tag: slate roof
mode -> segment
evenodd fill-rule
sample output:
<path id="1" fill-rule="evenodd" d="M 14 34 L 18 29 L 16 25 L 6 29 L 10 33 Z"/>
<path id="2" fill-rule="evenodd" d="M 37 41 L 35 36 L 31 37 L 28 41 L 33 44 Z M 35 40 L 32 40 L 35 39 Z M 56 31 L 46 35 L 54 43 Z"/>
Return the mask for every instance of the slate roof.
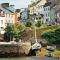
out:
<path id="1" fill-rule="evenodd" d="M 34 2 L 30 5 L 28 6 L 31 7 L 37 5 L 41 0 L 36 1 L 38 2 Z"/>
<path id="2" fill-rule="evenodd" d="M 10 13 L 8 14 L 13 13 L 15 12 L 15 9 L 10 7 L 2 7 L 0 4 L 0 9 L 6 13 Z"/>
<path id="3" fill-rule="evenodd" d="M 44 7 L 50 6 L 51 4 L 51 2 L 46 2 L 48 3 L 45 3 Z"/>

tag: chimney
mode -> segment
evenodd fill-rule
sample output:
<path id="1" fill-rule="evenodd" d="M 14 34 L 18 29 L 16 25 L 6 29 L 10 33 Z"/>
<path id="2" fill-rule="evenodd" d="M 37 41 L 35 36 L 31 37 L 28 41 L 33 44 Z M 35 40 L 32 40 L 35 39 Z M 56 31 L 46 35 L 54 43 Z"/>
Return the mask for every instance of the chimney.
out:
<path id="1" fill-rule="evenodd" d="M 9 7 L 9 3 L 2 3 L 1 6 L 4 7 Z"/>
<path id="2" fill-rule="evenodd" d="M 15 13 L 16 12 L 19 13 L 20 11 L 20 9 L 16 9 Z"/>
<path id="3" fill-rule="evenodd" d="M 14 5 L 10 5 L 10 7 L 14 8 Z"/>

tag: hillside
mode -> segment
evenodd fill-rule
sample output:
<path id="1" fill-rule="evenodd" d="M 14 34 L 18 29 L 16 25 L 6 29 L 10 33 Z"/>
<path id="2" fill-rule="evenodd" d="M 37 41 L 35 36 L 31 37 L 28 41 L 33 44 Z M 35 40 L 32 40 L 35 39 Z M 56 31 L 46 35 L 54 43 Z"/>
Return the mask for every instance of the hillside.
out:
<path id="1" fill-rule="evenodd" d="M 22 40 L 25 41 L 34 41 L 34 32 L 35 34 L 34 29 L 30 29 L 26 31 L 22 36 Z M 53 30 L 59 28 L 60 26 L 49 26 L 46 28 L 40 28 L 42 29 L 38 28 L 36 29 L 37 35 L 37 37 L 38 41 L 43 40 L 41 38 L 41 34 L 46 31 L 49 30 Z"/>

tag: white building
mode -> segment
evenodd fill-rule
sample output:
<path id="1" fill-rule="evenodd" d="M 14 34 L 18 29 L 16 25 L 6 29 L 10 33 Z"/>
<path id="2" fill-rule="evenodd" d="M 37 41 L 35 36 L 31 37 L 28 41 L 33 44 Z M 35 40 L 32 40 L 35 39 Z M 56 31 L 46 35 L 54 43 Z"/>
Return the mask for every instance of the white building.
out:
<path id="1" fill-rule="evenodd" d="M 42 5 L 38 7 L 39 9 L 39 14 L 43 14 L 44 16 L 44 6 Z"/>
<path id="2" fill-rule="evenodd" d="M 15 24 L 15 14 L 13 9 L 11 5 L 9 8 L 9 3 L 4 3 L 0 5 L 0 33 L 3 34 L 4 34 L 5 30 L 4 30 L 6 27 L 7 23 L 10 23 Z"/>
<path id="3" fill-rule="evenodd" d="M 5 31 L 4 32 L 5 24 L 5 17 L 0 17 L 0 32 L 2 35 Z"/>
<path id="4" fill-rule="evenodd" d="M 38 7 L 39 9 L 38 10 L 38 14 L 42 16 L 42 17 L 44 17 L 44 5 L 42 5 Z M 43 18 L 41 19 L 41 23 L 45 22 L 44 21 L 44 18 Z"/>
<path id="5" fill-rule="evenodd" d="M 50 22 L 50 4 L 52 3 L 48 2 L 44 5 L 44 23 L 48 24 L 49 26 Z"/>

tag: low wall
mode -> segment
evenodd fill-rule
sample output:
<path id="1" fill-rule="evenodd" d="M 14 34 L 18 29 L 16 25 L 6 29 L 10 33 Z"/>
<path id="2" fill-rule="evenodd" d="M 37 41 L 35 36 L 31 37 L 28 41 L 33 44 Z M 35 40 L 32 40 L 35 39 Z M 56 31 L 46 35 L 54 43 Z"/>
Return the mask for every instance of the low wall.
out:
<path id="1" fill-rule="evenodd" d="M 0 47 L 0 56 L 19 56 L 28 55 L 29 52 L 31 48 L 31 44 L 28 42 L 24 43 L 18 44 L 1 44 Z"/>

